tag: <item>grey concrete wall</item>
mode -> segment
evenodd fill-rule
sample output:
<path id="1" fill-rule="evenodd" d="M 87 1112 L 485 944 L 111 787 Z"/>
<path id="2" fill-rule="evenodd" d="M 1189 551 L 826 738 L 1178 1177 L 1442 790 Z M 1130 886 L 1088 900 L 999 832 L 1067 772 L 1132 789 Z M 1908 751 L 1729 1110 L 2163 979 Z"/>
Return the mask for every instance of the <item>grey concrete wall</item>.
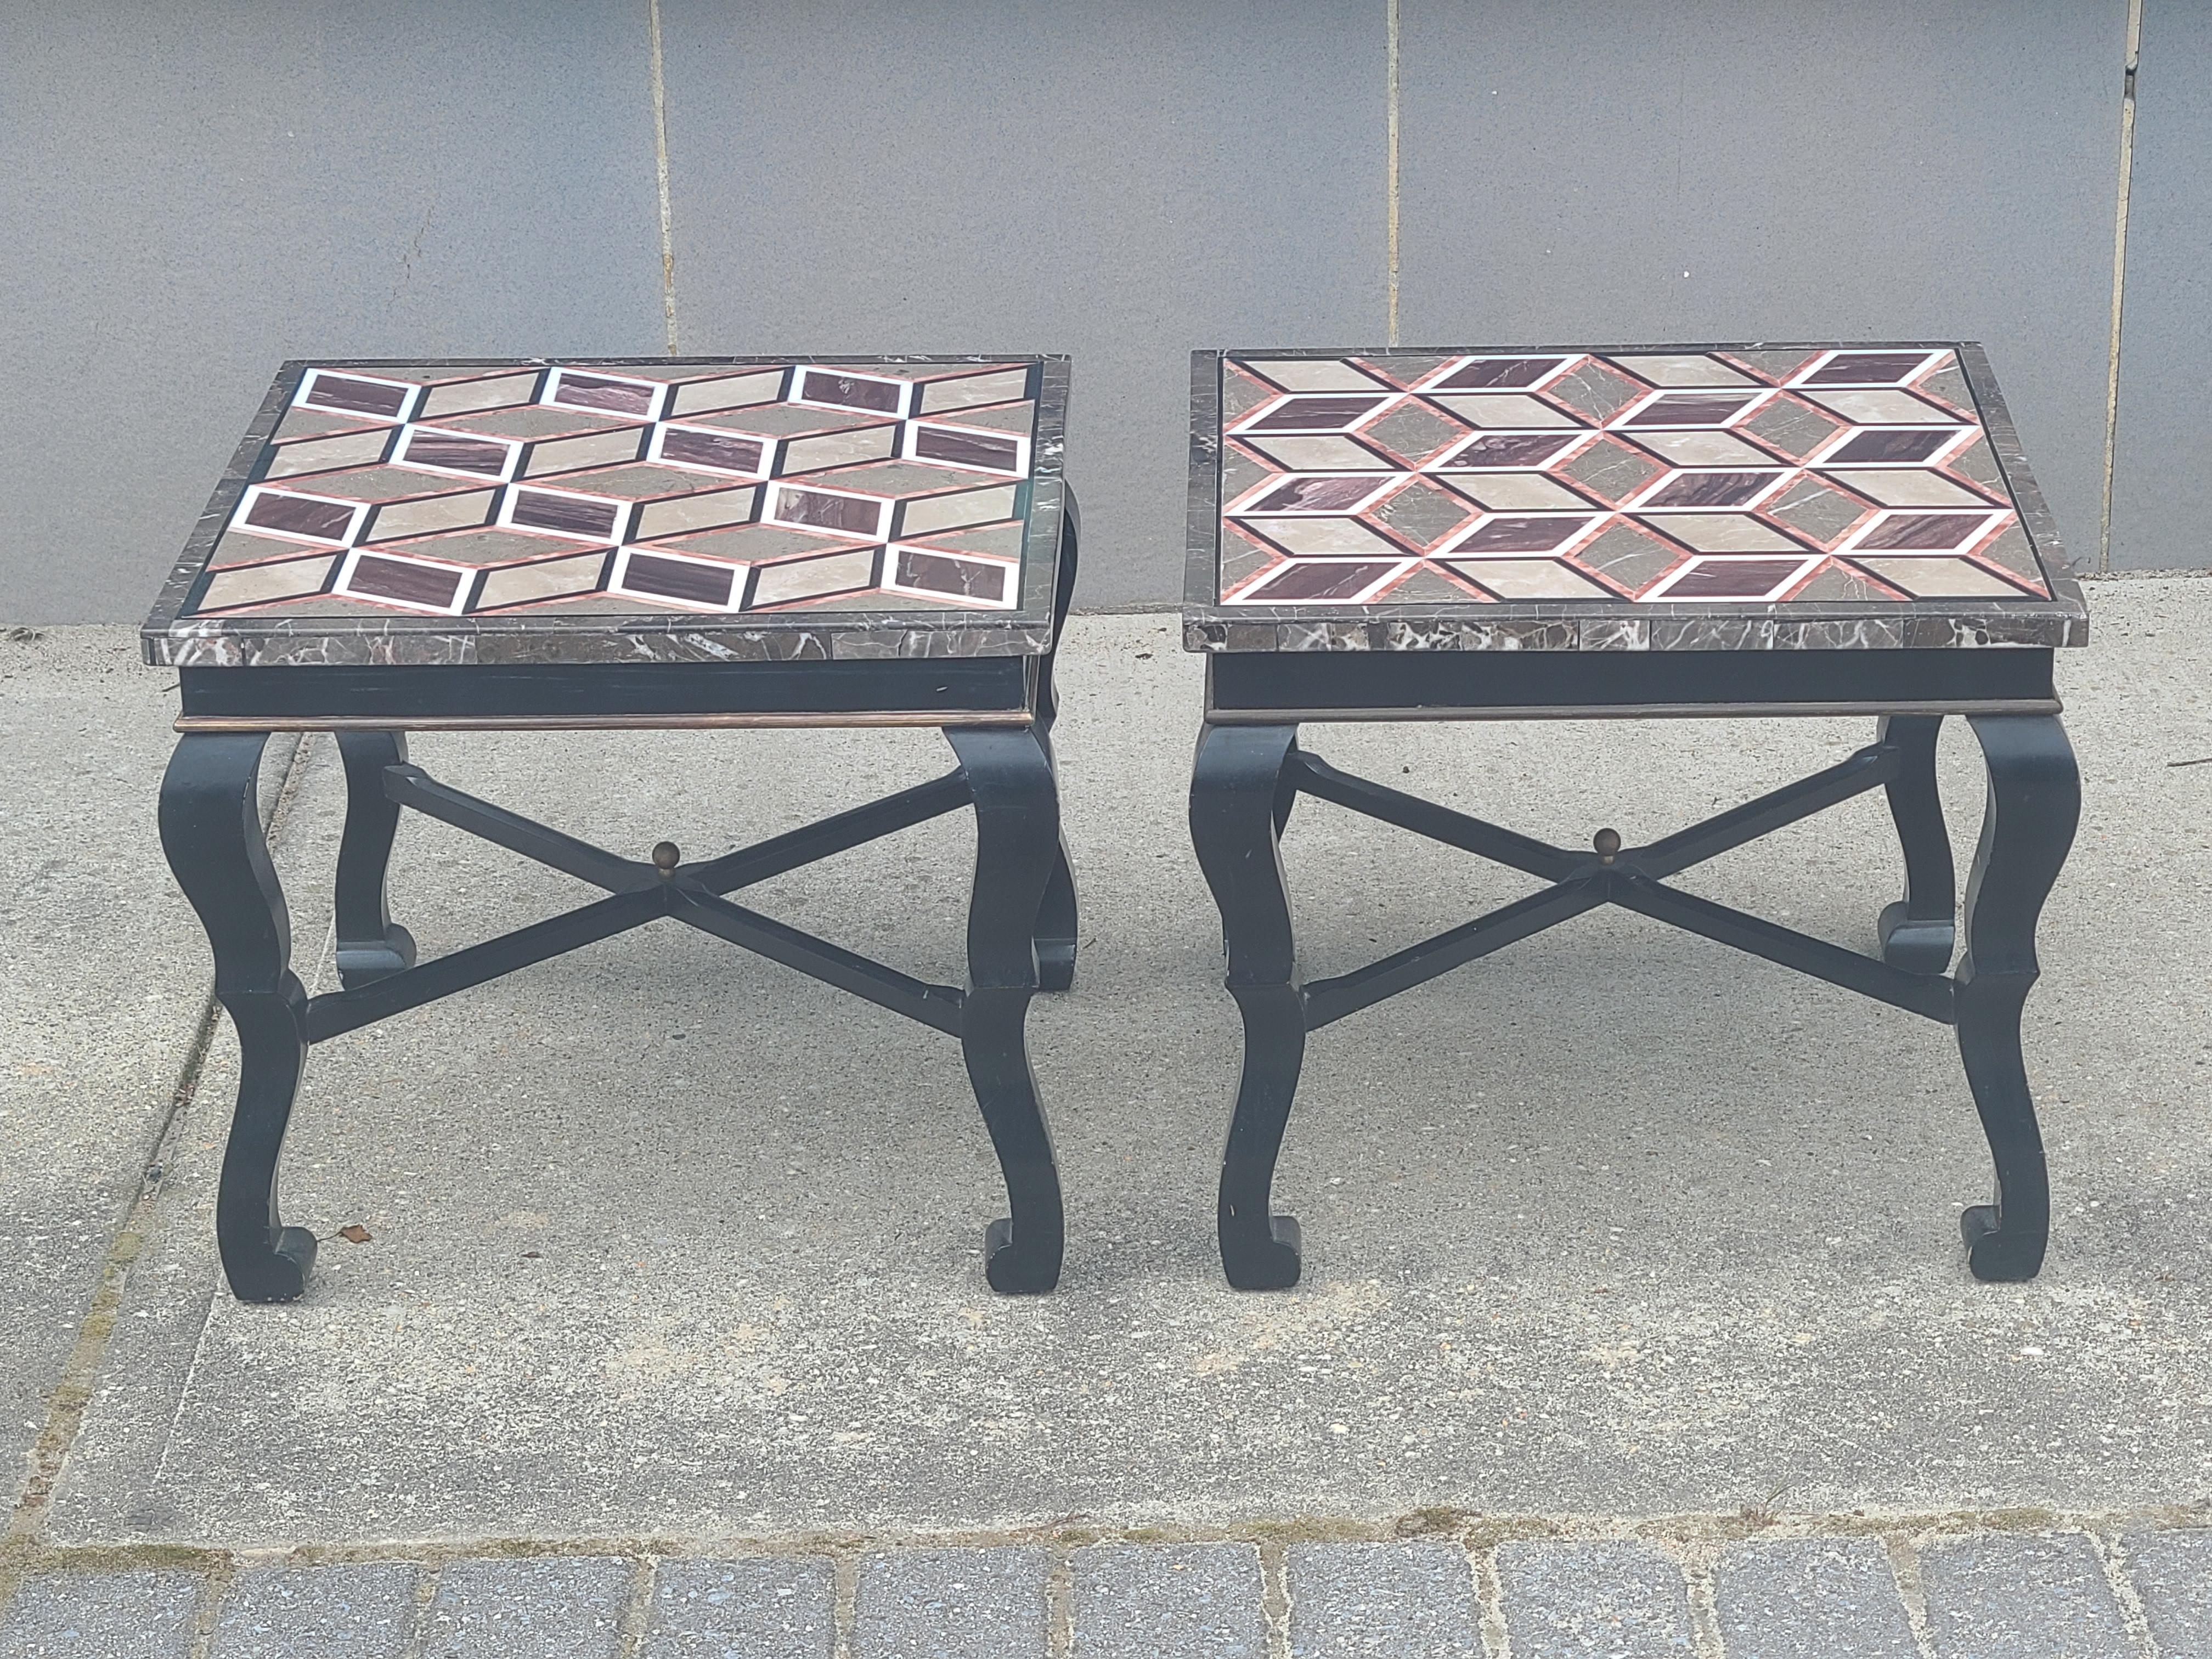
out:
<path id="1" fill-rule="evenodd" d="M 1178 591 L 1185 353 L 1194 344 L 1375 343 L 1390 329 L 1390 203 L 1399 209 L 1397 331 L 1405 341 L 1738 335 L 1976 335 L 1989 340 L 2069 542 L 2086 566 L 2100 558 L 2126 0 L 1870 0 L 1848 7 L 1399 0 L 1401 165 L 1388 154 L 1389 0 L 981 0 L 957 5 L 660 0 L 676 334 L 686 351 L 1054 349 L 1078 359 L 1070 466 L 1086 502 L 1086 605 L 1166 601 Z M 648 0 L 94 0 L 0 9 L 0 623 L 137 618 L 276 362 L 288 355 L 659 351 L 666 341 Z M 2202 252 L 2209 128 L 2201 0 L 2146 0 L 2112 548 L 2119 565 L 2212 565 L 2212 543 L 2179 511 L 2179 469 L 2205 453 Z"/>
<path id="2" fill-rule="evenodd" d="M 2212 534 L 2194 501 L 2193 487 L 2212 476 L 2212 8 L 2200 0 L 2145 0 L 2136 92 L 2121 361 L 2122 396 L 2116 424 L 2111 556 L 2116 568 L 2167 568 L 2212 565 Z"/>

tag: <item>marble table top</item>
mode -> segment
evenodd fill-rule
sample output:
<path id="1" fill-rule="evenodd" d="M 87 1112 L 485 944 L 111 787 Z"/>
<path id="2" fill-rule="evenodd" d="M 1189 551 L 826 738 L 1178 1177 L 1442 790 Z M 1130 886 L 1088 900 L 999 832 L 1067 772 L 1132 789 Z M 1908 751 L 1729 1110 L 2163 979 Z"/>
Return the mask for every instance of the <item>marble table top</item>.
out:
<path id="1" fill-rule="evenodd" d="M 1888 648 L 2085 643 L 2087 615 L 1980 347 L 1935 343 L 1198 352 L 1194 356 L 1186 645 L 1194 650 Z"/>
<path id="2" fill-rule="evenodd" d="M 1063 505 L 1060 447 L 1069 374 L 1064 356 L 287 362 L 145 624 L 147 660 L 177 666 L 710 661 L 1037 654 L 1048 650 Z"/>

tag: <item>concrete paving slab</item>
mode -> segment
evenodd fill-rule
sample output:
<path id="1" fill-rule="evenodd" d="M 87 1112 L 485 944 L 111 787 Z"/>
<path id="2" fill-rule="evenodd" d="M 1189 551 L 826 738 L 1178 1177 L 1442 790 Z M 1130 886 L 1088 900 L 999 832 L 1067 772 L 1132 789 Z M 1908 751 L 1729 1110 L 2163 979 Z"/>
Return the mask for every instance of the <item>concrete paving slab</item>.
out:
<path id="1" fill-rule="evenodd" d="M 155 789 L 171 744 L 169 681 L 143 668 L 124 629 L 0 630 L 0 1502 L 14 1503 L 27 1473 L 23 1456 L 36 1438 L 114 1233 L 138 1189 L 148 1156 L 191 1047 L 210 981 L 209 958 L 194 917 L 167 878 L 155 827 Z"/>
<path id="2" fill-rule="evenodd" d="M 1087 904 L 1078 988 L 1038 1005 L 1031 1036 L 1070 1193 L 1070 1265 L 1059 1295 L 1010 1302 L 982 1287 L 979 1234 L 1003 1200 L 956 1050 L 937 1036 L 664 923 L 317 1049 L 286 1161 L 291 1216 L 324 1235 L 360 1221 L 373 1242 L 330 1245 L 303 1303 L 248 1309 L 217 1291 L 207 1204 L 224 1117 L 221 1045 L 53 1518 L 60 1541 L 708 1535 L 1026 1525 L 1076 1514 L 1115 1524 L 1398 1513 L 1427 1504 L 1552 1514 L 1732 1510 L 1784 1489 L 1784 1509 L 2131 1506 L 2201 1497 L 2212 1456 L 2212 1242 L 2195 1222 L 2212 1183 L 2212 998 L 2198 944 L 2212 924 L 2211 769 L 2170 764 L 2212 754 L 2212 583 L 2140 580 L 2097 585 L 2098 647 L 2064 664 L 2087 805 L 2075 860 L 2048 913 L 2028 1046 L 2058 1185 L 2052 1259 L 2033 1285 L 1982 1285 L 1964 1273 L 1955 1217 L 1987 1191 L 1986 1157 L 1948 1031 L 1625 915 L 1593 916 L 1330 1029 L 1313 1042 L 1278 1188 L 1309 1243 L 1305 1284 L 1275 1297 L 1229 1292 L 1212 1249 L 1213 1164 L 1234 1084 L 1237 1029 L 1182 815 L 1200 678 L 1167 617 L 1080 617 L 1070 631 L 1061 744 L 1067 824 Z M 781 733 L 421 738 L 415 753 L 438 775 L 628 852 L 668 836 L 695 855 L 927 776 L 949 764 L 933 735 Z M 1869 736 L 1863 724 L 1808 721 L 1317 729 L 1331 760 L 1562 841 L 1657 834 L 1836 758 Z M 1335 973 L 1525 890 L 1516 878 L 1310 802 L 1288 836 L 1309 972 Z M 972 836 L 951 817 L 760 889 L 752 902 L 925 976 L 955 980 Z M 1878 794 L 1731 856 L 1685 884 L 1860 946 L 1899 876 Z M 438 825 L 410 820 L 394 864 L 398 910 L 432 952 L 589 896 Z M 311 750 L 286 862 L 326 884 L 337 778 Z M 1962 870 L 1980 798 L 1965 732 L 1942 754 Z"/>
<path id="3" fill-rule="evenodd" d="M 1912 1659 L 1918 1651 L 1887 1553 L 1879 1540 L 1809 1538 L 1751 1541 L 1725 1552 L 1713 1573 L 1715 1613 L 1721 1638 L 1730 1659 L 1821 1659 L 1847 1652 L 1857 1659 Z"/>
<path id="4" fill-rule="evenodd" d="M 264 1567 L 242 1573 L 224 1601 L 213 1633 L 210 1659 L 403 1659 L 413 1632 L 421 1571 L 410 1563 L 351 1563 L 306 1568 Z"/>
<path id="5" fill-rule="evenodd" d="M 1315 1544 L 1294 1546 L 1286 1553 L 1290 1659 L 1482 1659 L 1481 1610 L 1466 1550 L 1452 1543 L 1421 1541 L 1404 1544 Z"/>
<path id="6" fill-rule="evenodd" d="M 2045 1535 L 1984 1535 L 1938 1542 L 1922 1553 L 1920 1571 L 1930 1638 L 1938 1659 L 2133 1659 L 2137 1650 L 2094 1545 L 2084 1534 Z"/>
<path id="7" fill-rule="evenodd" d="M 0 1622 L 0 1659 L 184 1659 L 191 1641 L 202 1586 L 195 1575 L 170 1571 L 91 1572 L 34 1576 L 21 1587 Z"/>

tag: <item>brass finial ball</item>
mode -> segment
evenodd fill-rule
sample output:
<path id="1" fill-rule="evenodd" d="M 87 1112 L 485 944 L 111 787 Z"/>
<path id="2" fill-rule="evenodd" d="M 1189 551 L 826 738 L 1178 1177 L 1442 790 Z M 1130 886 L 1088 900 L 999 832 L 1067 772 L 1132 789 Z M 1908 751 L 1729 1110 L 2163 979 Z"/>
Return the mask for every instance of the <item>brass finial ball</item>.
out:
<path id="1" fill-rule="evenodd" d="M 1611 828 L 1602 828 L 1593 836 L 1593 845 L 1602 863 L 1610 864 L 1621 849 L 1622 841 L 1618 832 Z"/>
<path id="2" fill-rule="evenodd" d="M 663 877 L 672 875 L 682 859 L 679 847 L 672 842 L 664 841 L 656 844 L 652 850 L 650 860 Z"/>

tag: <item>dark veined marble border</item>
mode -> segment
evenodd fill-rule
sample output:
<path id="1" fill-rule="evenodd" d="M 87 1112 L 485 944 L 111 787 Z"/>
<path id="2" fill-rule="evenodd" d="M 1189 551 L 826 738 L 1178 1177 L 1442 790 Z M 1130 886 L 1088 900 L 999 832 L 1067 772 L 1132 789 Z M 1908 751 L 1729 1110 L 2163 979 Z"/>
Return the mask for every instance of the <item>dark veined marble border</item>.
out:
<path id="1" fill-rule="evenodd" d="M 1066 492 L 1062 469 L 1071 361 L 1065 356 L 1016 353 L 887 356 L 829 353 L 804 356 L 557 357 L 472 359 L 307 359 L 285 362 L 172 569 L 140 635 L 146 662 L 174 668 L 355 665 L 397 666 L 487 664 L 708 663 L 1045 654 L 1051 649 L 1053 603 Z M 312 368 L 382 372 L 544 368 L 551 363 L 609 369 L 662 363 L 679 368 L 809 363 L 960 365 L 1018 362 L 1040 365 L 1029 513 L 1022 553 L 1020 602 L 1013 611 L 919 610 L 618 617 L 582 615 L 305 617 L 180 615 L 303 374 Z"/>

